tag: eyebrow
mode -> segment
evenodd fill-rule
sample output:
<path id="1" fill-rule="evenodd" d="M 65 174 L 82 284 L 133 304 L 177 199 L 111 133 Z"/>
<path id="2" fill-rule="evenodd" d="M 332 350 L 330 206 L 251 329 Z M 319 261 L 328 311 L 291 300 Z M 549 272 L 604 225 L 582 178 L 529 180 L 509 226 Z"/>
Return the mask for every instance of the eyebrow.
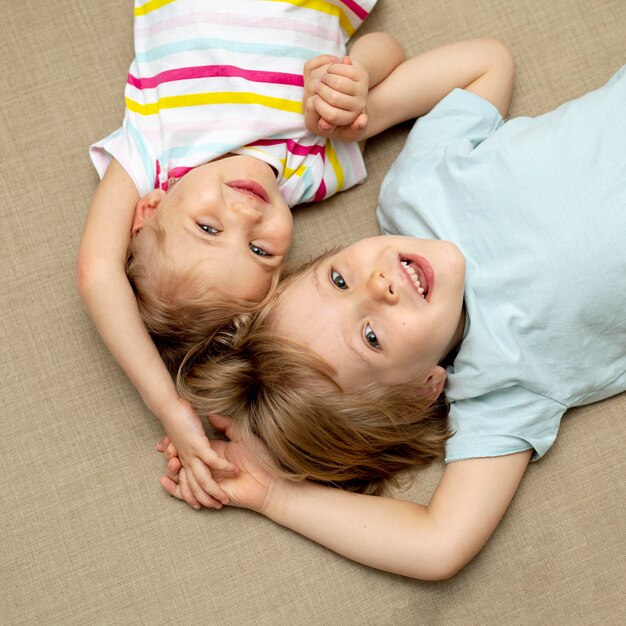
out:
<path id="1" fill-rule="evenodd" d="M 373 364 L 371 360 L 366 357 L 362 350 L 359 350 L 356 344 L 351 338 L 352 333 L 348 330 L 347 332 L 342 332 L 344 342 L 349 349 L 362 361 L 370 368 L 373 368 Z M 314 269 L 313 274 L 315 285 L 319 296 L 322 298 L 326 295 L 323 290 L 324 289 L 317 273 L 322 270 L 322 263 L 316 268 Z"/>

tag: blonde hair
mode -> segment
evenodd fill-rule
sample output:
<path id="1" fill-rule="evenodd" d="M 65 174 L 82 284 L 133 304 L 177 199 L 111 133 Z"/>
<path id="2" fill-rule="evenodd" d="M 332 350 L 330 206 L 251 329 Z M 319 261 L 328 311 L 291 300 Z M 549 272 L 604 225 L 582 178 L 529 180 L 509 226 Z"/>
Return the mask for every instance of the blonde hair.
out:
<path id="1" fill-rule="evenodd" d="M 178 271 L 166 253 L 164 245 L 166 234 L 157 213 L 144 222 L 144 226 L 132 237 L 127 254 L 126 273 L 135 295 L 143 322 L 151 335 L 165 363 L 172 373 L 176 372 L 185 354 L 196 344 L 212 334 L 214 329 L 225 326 L 236 315 L 243 312 L 251 312 L 263 307 L 265 301 L 252 302 L 219 294 L 213 281 L 206 277 L 197 265 Z M 278 272 L 274 277 L 270 292 L 278 281 Z"/>
<path id="2" fill-rule="evenodd" d="M 274 297 L 257 313 L 240 315 L 192 349 L 182 363 L 177 380 L 178 391 L 202 413 L 219 413 L 232 416 L 246 440 L 256 436 L 264 443 L 281 473 L 295 479 L 308 479 L 354 491 L 377 493 L 402 470 L 425 464 L 443 456 L 443 444 L 449 435 L 445 402 L 442 396 L 434 403 L 426 390 L 412 382 L 395 385 L 373 384 L 357 392 L 343 391 L 333 380 L 333 370 L 321 358 L 286 338 L 277 336 L 271 327 L 272 313 L 277 297 L 286 285 L 309 269 L 308 265 L 293 273 L 282 282 Z"/>

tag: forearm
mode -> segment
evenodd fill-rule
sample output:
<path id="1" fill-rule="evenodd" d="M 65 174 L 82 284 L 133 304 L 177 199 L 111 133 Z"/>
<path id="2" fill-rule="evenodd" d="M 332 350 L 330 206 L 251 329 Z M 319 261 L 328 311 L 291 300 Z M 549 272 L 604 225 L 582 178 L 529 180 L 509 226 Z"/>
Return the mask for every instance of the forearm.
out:
<path id="1" fill-rule="evenodd" d="M 93 322 L 107 348 L 138 391 L 145 404 L 163 422 L 163 426 L 169 431 L 166 416 L 170 414 L 178 399 L 174 383 L 141 319 L 134 294 L 122 266 L 116 269 L 108 266 L 98 268 L 93 267 L 88 278 L 81 283 L 80 290 L 81 296 Z"/>
<path id="2" fill-rule="evenodd" d="M 134 211 L 139 195 L 132 180 L 117 161 L 112 160 L 94 196 L 87 218 L 78 254 L 77 265 L 77 281 L 79 292 L 94 323 L 106 346 L 135 386 L 146 404 L 161 419 L 178 396 L 170 376 L 141 319 L 134 295 L 125 273 L 125 263 Z"/>
<path id="3" fill-rule="evenodd" d="M 375 568 L 406 576 L 427 580 L 446 578 L 450 572 L 444 542 L 426 507 L 411 502 L 384 497 L 368 496 L 343 491 L 310 483 L 288 483 L 282 486 L 264 513 L 270 519 L 303 535 L 350 559 Z"/>
<path id="4" fill-rule="evenodd" d="M 271 519 L 353 560 L 383 570 L 419 579 L 436 580 L 451 577 L 469 562 L 487 542 L 515 494 L 531 455 L 531 450 L 500 457 L 470 459 L 448 464 L 428 506 L 390 498 L 360 495 L 310 483 L 296 483 L 283 480 L 270 489 L 261 512 Z"/>
<path id="5" fill-rule="evenodd" d="M 350 58 L 363 66 L 367 70 L 369 77 L 369 88 L 371 89 L 389 76 L 391 72 L 406 60 L 406 54 L 400 43 L 393 37 L 387 33 L 380 32 L 365 35 L 355 41 L 349 52 Z"/>
<path id="6" fill-rule="evenodd" d="M 508 110 L 513 84 L 513 60 L 505 45 L 496 39 L 482 38 L 458 42 L 428 51 L 409 59 L 392 71 L 390 75 L 370 91 L 367 108 L 370 119 L 367 131 L 368 138 L 398 123 L 424 115 L 438 102 L 455 88 L 464 88 L 474 92 L 491 102 L 504 116 Z"/>

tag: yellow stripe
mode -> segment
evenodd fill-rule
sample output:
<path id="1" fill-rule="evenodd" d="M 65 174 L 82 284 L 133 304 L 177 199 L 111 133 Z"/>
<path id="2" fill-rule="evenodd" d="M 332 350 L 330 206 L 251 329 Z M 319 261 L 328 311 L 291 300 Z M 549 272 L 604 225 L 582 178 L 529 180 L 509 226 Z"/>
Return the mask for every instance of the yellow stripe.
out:
<path id="1" fill-rule="evenodd" d="M 204 93 L 165 97 L 154 103 L 142 104 L 126 98 L 126 105 L 129 110 L 142 115 L 155 115 L 162 109 L 177 108 L 191 106 L 197 106 L 213 104 L 256 104 L 288 112 L 299 114 L 303 113 L 301 102 L 284 99 L 246 92 L 218 92 L 214 93 Z"/>
<path id="2" fill-rule="evenodd" d="M 333 169 L 337 180 L 337 191 L 339 191 L 343 188 L 344 184 L 344 174 L 341 166 L 336 154 L 333 144 L 331 140 L 328 140 L 325 145 L 325 154 Z"/>
<path id="3" fill-rule="evenodd" d="M 344 12 L 338 7 L 322 0 L 267 0 L 265 1 L 282 2 L 298 6 L 304 8 L 332 15 L 338 18 L 341 26 L 348 36 L 354 35 L 355 29 Z"/>
<path id="4" fill-rule="evenodd" d="M 280 159 L 283 164 L 283 175 L 285 178 L 289 178 L 294 175 L 301 177 L 303 176 L 306 170 L 305 166 L 301 165 L 295 170 L 286 166 L 286 159 Z"/>
<path id="5" fill-rule="evenodd" d="M 287 179 L 294 175 L 301 177 L 305 174 L 306 168 L 304 165 L 301 165 L 295 170 L 291 168 L 287 167 L 287 159 L 278 159 L 282 165 L 283 172 L 282 176 Z M 267 152 L 260 148 L 255 146 L 245 146 L 246 150 L 256 151 L 262 154 L 266 154 L 270 151 Z"/>
<path id="6" fill-rule="evenodd" d="M 162 7 L 176 0 L 150 0 L 144 4 L 134 9 L 134 16 L 141 16 L 145 15 Z"/>

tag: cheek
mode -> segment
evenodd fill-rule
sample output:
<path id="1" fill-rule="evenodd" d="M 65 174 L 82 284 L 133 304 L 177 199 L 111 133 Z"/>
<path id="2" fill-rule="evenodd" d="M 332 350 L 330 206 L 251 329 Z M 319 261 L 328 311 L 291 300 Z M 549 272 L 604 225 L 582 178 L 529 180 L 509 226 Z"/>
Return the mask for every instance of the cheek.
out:
<path id="1" fill-rule="evenodd" d="M 255 301 L 263 299 L 267 293 L 271 284 L 273 273 L 264 272 L 253 272 L 247 275 L 239 282 L 238 287 L 233 295 L 242 299 Z"/>
<path id="2" fill-rule="evenodd" d="M 273 224 L 270 232 L 273 239 L 279 249 L 286 253 L 291 244 L 293 232 L 293 224 L 291 219 L 285 217 L 278 220 Z"/>

